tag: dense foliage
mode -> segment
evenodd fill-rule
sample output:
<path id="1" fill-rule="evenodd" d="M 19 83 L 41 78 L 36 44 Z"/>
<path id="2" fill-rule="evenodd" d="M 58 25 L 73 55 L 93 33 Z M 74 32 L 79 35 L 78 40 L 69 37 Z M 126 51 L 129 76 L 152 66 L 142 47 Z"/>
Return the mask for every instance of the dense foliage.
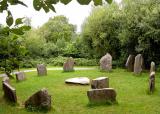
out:
<path id="1" fill-rule="evenodd" d="M 114 59 L 117 59 L 122 61 L 122 63 L 125 62 L 126 58 L 129 54 L 134 54 L 141 53 L 143 54 L 146 65 L 146 67 L 148 67 L 151 61 L 155 61 L 157 65 L 158 64 L 160 63 L 160 56 L 159 52 L 160 44 L 160 37 L 159 39 L 160 33 L 160 2 L 157 0 L 145 0 L 141 1 L 135 0 L 127 0 L 120 3 L 122 4 L 116 5 L 118 4 L 113 4 L 110 6 L 106 6 L 95 8 L 91 14 L 84 23 L 83 28 L 82 34 L 84 41 L 88 47 L 89 48 L 90 48 L 89 52 L 92 56 L 96 56 L 95 55 L 99 57 L 103 55 L 107 52 L 111 53 Z"/>

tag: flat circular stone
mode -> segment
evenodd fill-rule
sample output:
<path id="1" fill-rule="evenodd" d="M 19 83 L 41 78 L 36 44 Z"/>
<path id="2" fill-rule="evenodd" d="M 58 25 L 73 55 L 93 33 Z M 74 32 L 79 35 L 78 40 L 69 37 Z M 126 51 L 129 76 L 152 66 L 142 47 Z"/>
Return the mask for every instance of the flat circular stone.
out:
<path id="1" fill-rule="evenodd" d="M 65 83 L 76 84 L 86 85 L 90 84 L 90 79 L 86 77 L 75 77 L 77 78 L 72 78 L 65 80 Z"/>

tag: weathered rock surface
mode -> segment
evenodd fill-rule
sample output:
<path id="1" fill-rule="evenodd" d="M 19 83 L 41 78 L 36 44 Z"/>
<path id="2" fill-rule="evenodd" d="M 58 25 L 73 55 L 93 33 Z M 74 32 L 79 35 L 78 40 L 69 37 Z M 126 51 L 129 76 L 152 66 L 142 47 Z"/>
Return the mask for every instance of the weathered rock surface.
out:
<path id="1" fill-rule="evenodd" d="M 152 61 L 151 64 L 150 69 L 150 73 L 153 72 L 155 72 L 155 62 Z"/>
<path id="2" fill-rule="evenodd" d="M 25 74 L 24 72 L 18 72 L 15 74 L 16 76 L 17 81 L 22 81 L 26 79 Z"/>
<path id="3" fill-rule="evenodd" d="M 29 99 L 25 101 L 25 106 L 26 108 L 30 107 L 34 107 L 42 109 L 47 109 L 48 111 L 51 107 L 51 96 L 49 95 L 47 90 L 45 89 L 41 89 L 41 90 L 37 92 L 30 97 L 29 98 Z"/>
<path id="4" fill-rule="evenodd" d="M 76 78 L 72 78 L 65 80 L 65 83 L 73 84 L 77 84 L 86 85 L 90 84 L 90 80 L 86 77 L 74 77 Z"/>
<path id="5" fill-rule="evenodd" d="M 5 82 L 9 84 L 10 82 L 9 78 L 10 77 L 7 76 L 3 77 L 2 82 L 2 83 Z"/>
<path id="6" fill-rule="evenodd" d="M 42 64 L 38 64 L 37 66 L 37 70 L 38 76 L 43 76 L 47 75 L 47 71 L 46 66 Z"/>
<path id="7" fill-rule="evenodd" d="M 134 68 L 134 73 L 136 74 L 140 74 L 141 73 L 143 69 L 142 70 L 143 67 L 143 63 L 144 65 L 143 61 L 144 63 L 143 58 L 141 54 L 139 54 L 135 57 Z"/>
<path id="8" fill-rule="evenodd" d="M 154 91 L 155 87 L 155 72 L 151 72 L 150 74 L 149 81 L 149 91 L 152 92 Z"/>
<path id="9" fill-rule="evenodd" d="M 108 53 L 100 59 L 100 68 L 101 70 L 110 71 L 112 70 L 112 56 Z"/>
<path id="10" fill-rule="evenodd" d="M 16 103 L 17 101 L 16 90 L 7 83 L 5 82 L 3 82 L 3 86 L 4 96 L 6 98 L 10 101 Z"/>
<path id="11" fill-rule="evenodd" d="M 63 69 L 65 72 L 74 71 L 74 66 L 75 62 L 73 58 L 71 57 L 67 59 L 67 60 L 63 65 Z"/>
<path id="12" fill-rule="evenodd" d="M 102 89 L 92 89 L 88 91 L 87 90 L 87 95 L 90 102 L 93 103 L 104 103 L 109 101 L 113 102 L 116 101 L 116 91 L 112 88 L 104 88 Z"/>
<path id="13" fill-rule="evenodd" d="M 91 87 L 92 89 L 96 89 L 109 88 L 109 78 L 107 77 L 98 77 L 100 78 L 93 79 L 91 82 Z"/>
<path id="14" fill-rule="evenodd" d="M 134 68 L 134 64 L 135 56 L 133 55 L 129 55 L 128 59 L 127 60 L 125 65 L 128 71 L 129 71 L 133 72 Z"/>

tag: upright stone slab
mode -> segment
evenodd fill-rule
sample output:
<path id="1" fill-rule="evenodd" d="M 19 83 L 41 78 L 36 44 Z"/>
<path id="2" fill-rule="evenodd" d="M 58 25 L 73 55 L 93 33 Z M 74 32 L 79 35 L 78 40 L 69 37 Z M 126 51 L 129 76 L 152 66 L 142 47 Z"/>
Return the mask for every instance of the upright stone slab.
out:
<path id="1" fill-rule="evenodd" d="M 63 69 L 65 72 L 74 71 L 74 66 L 75 62 L 73 58 L 71 57 L 67 59 L 67 60 L 63 65 Z"/>
<path id="2" fill-rule="evenodd" d="M 150 68 L 150 73 L 153 72 L 155 72 L 155 64 L 152 60 Z"/>
<path id="3" fill-rule="evenodd" d="M 143 64 L 143 58 L 141 54 L 139 54 L 135 57 L 134 68 L 134 73 L 136 74 L 140 74 L 142 72 Z"/>
<path id="4" fill-rule="evenodd" d="M 48 93 L 48 92 L 45 88 L 43 89 L 42 89 L 34 94 L 30 97 L 29 96 L 28 100 L 25 101 L 25 107 L 27 108 L 34 107 L 42 109 L 47 109 L 48 111 L 51 107 L 51 97 Z"/>
<path id="5" fill-rule="evenodd" d="M 115 102 L 116 100 L 116 91 L 112 88 L 105 88 L 101 89 L 92 89 L 88 91 L 87 90 L 87 95 L 90 102 L 91 103 L 105 103 L 109 101 L 109 102 L 112 101 L 110 102 Z"/>
<path id="6" fill-rule="evenodd" d="M 100 59 L 100 68 L 101 70 L 110 71 L 112 70 L 112 56 L 108 53 Z"/>
<path id="7" fill-rule="evenodd" d="M 91 87 L 92 89 L 96 89 L 109 88 L 109 78 L 107 77 L 98 77 L 100 78 L 93 79 L 91 82 Z"/>
<path id="8" fill-rule="evenodd" d="M 25 74 L 24 72 L 18 72 L 15 74 L 16 76 L 17 81 L 22 81 L 26 79 Z"/>
<path id="9" fill-rule="evenodd" d="M 134 62 L 135 56 L 133 55 L 129 55 L 129 56 L 127 60 L 125 65 L 128 71 L 129 71 L 133 72 L 134 68 Z"/>
<path id="10" fill-rule="evenodd" d="M 9 78 L 10 77 L 6 76 L 4 78 L 3 76 L 2 83 L 4 83 L 5 82 L 9 84 L 10 82 Z"/>
<path id="11" fill-rule="evenodd" d="M 10 101 L 16 103 L 17 101 L 16 90 L 7 83 L 5 82 L 3 82 L 3 86 L 4 96 L 6 98 Z"/>
<path id="12" fill-rule="evenodd" d="M 47 75 L 47 71 L 46 66 L 42 64 L 38 64 L 37 66 L 37 70 L 38 76 L 43 76 Z"/>
<path id="13" fill-rule="evenodd" d="M 152 92 L 154 91 L 155 87 L 155 72 L 151 72 L 150 74 L 149 81 L 149 91 Z"/>

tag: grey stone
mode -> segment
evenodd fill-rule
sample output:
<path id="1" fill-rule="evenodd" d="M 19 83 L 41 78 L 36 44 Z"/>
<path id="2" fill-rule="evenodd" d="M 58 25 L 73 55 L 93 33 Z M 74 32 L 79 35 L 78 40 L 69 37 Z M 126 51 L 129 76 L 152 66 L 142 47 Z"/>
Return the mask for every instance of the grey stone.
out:
<path id="1" fill-rule="evenodd" d="M 6 98 L 10 101 L 16 103 L 17 101 L 16 90 L 11 86 L 7 83 L 5 82 L 3 82 L 3 86 L 4 96 Z"/>
<path id="2" fill-rule="evenodd" d="M 153 72 L 155 72 L 155 62 L 152 61 L 151 64 L 150 69 L 150 73 Z"/>
<path id="3" fill-rule="evenodd" d="M 15 73 L 17 81 L 22 81 L 26 79 L 25 74 L 24 72 L 18 72 L 16 73 Z"/>
<path id="4" fill-rule="evenodd" d="M 26 108 L 33 107 L 40 108 L 41 109 L 45 109 L 49 110 L 51 107 L 51 97 L 48 93 L 48 92 L 45 88 L 43 89 L 42 89 L 34 94 L 30 97 L 29 96 L 28 100 L 25 101 L 25 106 Z"/>
<path id="5" fill-rule="evenodd" d="M 90 82 L 90 80 L 86 77 L 74 77 L 76 78 L 72 78 L 65 80 L 65 83 L 74 84 L 88 85 Z"/>
<path id="6" fill-rule="evenodd" d="M 38 76 L 43 76 L 47 75 L 47 71 L 46 66 L 42 64 L 38 64 L 37 66 L 37 70 Z"/>
<path id="7" fill-rule="evenodd" d="M 2 83 L 5 82 L 9 84 L 10 82 L 9 78 L 10 77 L 7 76 L 3 77 L 2 82 Z"/>
<path id="8" fill-rule="evenodd" d="M 70 71 L 74 71 L 74 66 L 75 62 L 73 58 L 71 57 L 67 59 L 67 60 L 63 65 L 63 70 L 66 72 Z"/>
<path id="9" fill-rule="evenodd" d="M 112 69 L 112 56 L 108 53 L 100 59 L 100 69 L 106 71 L 111 71 Z"/>
<path id="10" fill-rule="evenodd" d="M 91 87 L 92 89 L 96 89 L 109 88 L 109 78 L 107 77 L 98 77 L 100 78 L 93 79 L 91 82 Z"/>
<path id="11" fill-rule="evenodd" d="M 143 67 L 143 63 L 144 65 L 143 61 L 144 63 L 143 58 L 141 54 L 139 54 L 135 57 L 134 68 L 134 73 L 136 74 L 140 74 L 141 73 L 143 69 L 142 70 Z"/>
<path id="12" fill-rule="evenodd" d="M 90 102 L 91 103 L 104 103 L 109 101 L 114 102 L 116 101 L 116 91 L 112 88 L 104 88 L 102 89 L 92 89 L 88 91 L 87 90 L 87 95 Z"/>
<path id="13" fill-rule="evenodd" d="M 133 55 L 129 55 L 128 59 L 127 60 L 125 65 L 128 71 L 129 71 L 133 72 L 134 68 L 134 64 L 135 56 Z"/>
<path id="14" fill-rule="evenodd" d="M 149 81 L 149 91 L 152 92 L 154 91 L 155 87 L 155 72 L 151 72 L 150 74 Z"/>

